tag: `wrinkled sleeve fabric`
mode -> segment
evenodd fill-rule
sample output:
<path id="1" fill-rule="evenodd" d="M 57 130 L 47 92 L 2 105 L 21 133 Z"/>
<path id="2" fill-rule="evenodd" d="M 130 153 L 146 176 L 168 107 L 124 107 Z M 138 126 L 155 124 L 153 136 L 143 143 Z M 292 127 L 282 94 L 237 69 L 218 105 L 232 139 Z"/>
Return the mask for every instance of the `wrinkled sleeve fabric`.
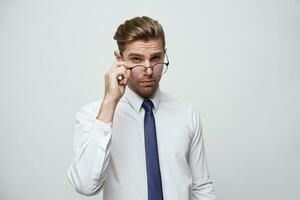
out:
<path id="1" fill-rule="evenodd" d="M 201 121 L 199 113 L 194 107 L 191 112 L 192 116 L 193 128 L 193 134 L 190 145 L 189 150 L 189 155 L 188 159 L 189 165 L 192 175 L 192 195 L 191 200 L 217 200 L 216 195 L 214 190 L 212 181 L 210 179 L 205 152 Z"/>
<path id="2" fill-rule="evenodd" d="M 101 121 L 96 119 L 96 117 L 98 110 L 96 109 L 99 104 L 95 105 L 95 103 L 85 106 L 78 111 L 75 117 L 75 131 L 73 151 L 73 158 L 70 167 L 68 171 L 68 178 L 71 184 L 76 191 L 84 195 L 93 195 L 101 191 L 104 182 L 107 175 L 107 167 L 110 159 L 111 139 L 112 123 L 107 124 Z"/>

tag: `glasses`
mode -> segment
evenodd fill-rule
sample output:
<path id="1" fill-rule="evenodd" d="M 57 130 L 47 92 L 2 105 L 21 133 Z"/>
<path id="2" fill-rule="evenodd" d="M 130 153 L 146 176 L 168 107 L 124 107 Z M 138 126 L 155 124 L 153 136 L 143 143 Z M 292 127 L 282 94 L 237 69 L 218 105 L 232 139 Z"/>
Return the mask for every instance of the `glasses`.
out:
<path id="1" fill-rule="evenodd" d="M 131 66 L 133 67 L 129 67 L 127 68 L 133 72 L 140 73 L 145 73 L 147 70 L 147 68 L 151 68 L 154 75 L 159 75 L 159 76 L 163 74 L 167 71 L 169 64 L 169 60 L 167 54 L 165 54 L 165 57 L 166 61 L 164 62 L 159 62 L 155 63 L 152 65 L 147 67 L 147 66 L 139 64 L 135 65 Z"/>

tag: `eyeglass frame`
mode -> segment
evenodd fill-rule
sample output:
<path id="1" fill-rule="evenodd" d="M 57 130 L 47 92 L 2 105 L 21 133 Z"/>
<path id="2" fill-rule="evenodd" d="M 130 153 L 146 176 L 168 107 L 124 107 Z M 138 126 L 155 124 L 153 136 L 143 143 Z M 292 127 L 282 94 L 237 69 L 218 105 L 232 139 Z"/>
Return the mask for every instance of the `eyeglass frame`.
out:
<path id="1" fill-rule="evenodd" d="M 168 69 L 170 63 L 169 60 L 167 53 L 165 53 L 165 56 L 167 60 L 167 62 L 160 62 L 156 63 L 151 66 L 148 67 L 144 65 L 140 64 L 133 65 L 132 67 L 124 67 L 127 69 L 131 71 L 136 67 L 141 66 L 139 67 L 144 67 L 144 71 L 146 72 L 147 68 L 151 68 L 153 72 L 153 70 L 154 66 L 158 64 L 162 64 L 167 66 L 167 68 L 165 72 L 158 75 L 163 75 Z"/>

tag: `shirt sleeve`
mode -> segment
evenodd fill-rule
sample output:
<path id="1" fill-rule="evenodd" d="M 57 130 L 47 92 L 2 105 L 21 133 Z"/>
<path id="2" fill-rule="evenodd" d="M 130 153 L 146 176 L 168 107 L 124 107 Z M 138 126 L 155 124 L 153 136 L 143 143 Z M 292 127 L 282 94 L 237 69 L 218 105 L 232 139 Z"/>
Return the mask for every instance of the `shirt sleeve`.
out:
<path id="1" fill-rule="evenodd" d="M 107 172 L 107 167 L 109 162 L 111 146 L 111 123 L 107 124 L 103 122 L 96 119 L 97 114 L 91 105 L 87 105 L 78 111 L 75 118 L 75 132 L 73 152 L 73 157 L 68 173 L 68 177 L 71 184 L 77 192 L 86 195 L 93 195 L 101 191 Z"/>
<path id="2" fill-rule="evenodd" d="M 191 141 L 189 151 L 189 156 L 188 160 L 192 175 L 192 195 L 191 200 L 216 200 L 216 195 L 214 190 L 212 181 L 210 179 L 205 152 L 202 128 L 199 112 L 195 108 L 192 112 L 192 118 L 194 130 L 194 134 Z"/>

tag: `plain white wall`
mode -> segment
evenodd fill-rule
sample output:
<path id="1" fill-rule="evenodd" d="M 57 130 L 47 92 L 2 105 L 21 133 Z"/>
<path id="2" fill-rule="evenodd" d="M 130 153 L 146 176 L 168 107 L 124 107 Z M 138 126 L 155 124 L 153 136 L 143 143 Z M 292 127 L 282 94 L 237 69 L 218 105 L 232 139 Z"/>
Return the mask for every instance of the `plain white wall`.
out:
<path id="1" fill-rule="evenodd" d="M 100 197 L 85 197 L 78 194 L 72 189 L 67 180 L 67 171 L 72 155 L 74 113 L 83 105 L 98 99 L 103 95 L 103 76 L 113 63 L 113 51 L 117 47 L 112 37 L 117 26 L 126 19 L 139 15 L 148 15 L 157 19 L 163 24 L 166 33 L 168 53 L 171 64 L 170 69 L 161 81 L 161 89 L 195 104 L 201 110 L 208 160 L 211 174 L 219 199 L 230 200 L 267 200 L 300 199 L 299 186 L 300 178 L 299 174 L 300 162 L 299 150 L 300 76 L 300 0 L 242 0 L 172 1 L 164 2 L 159 0 L 145 1 L 117 1 L 31 0 L 0 0 L 0 80 L 1 96 L 0 105 L 1 111 L 0 160 L 0 200 L 7 200 L 100 199 Z"/>

